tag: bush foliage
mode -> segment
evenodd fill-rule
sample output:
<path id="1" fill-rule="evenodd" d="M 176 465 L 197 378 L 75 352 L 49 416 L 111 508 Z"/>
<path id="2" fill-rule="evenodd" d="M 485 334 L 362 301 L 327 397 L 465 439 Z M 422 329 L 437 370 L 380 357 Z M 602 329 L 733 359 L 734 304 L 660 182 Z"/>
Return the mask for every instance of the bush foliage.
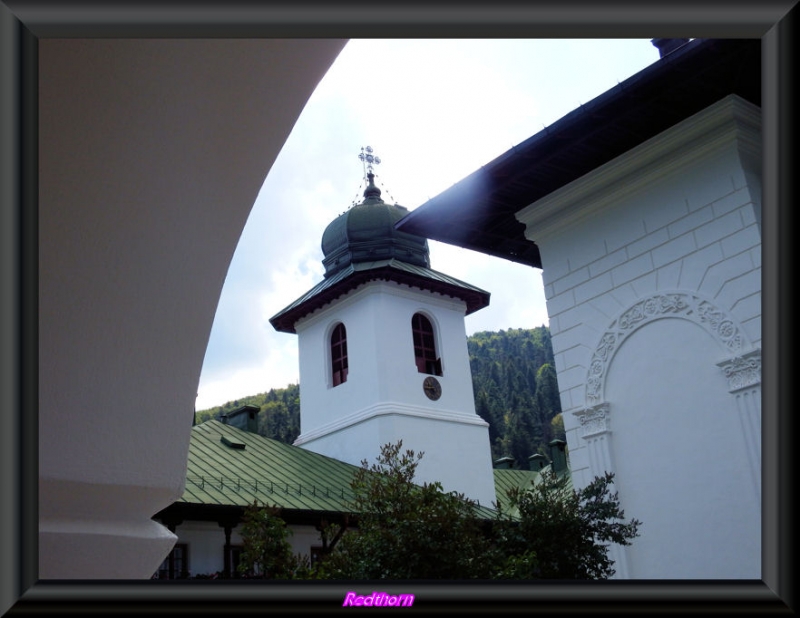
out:
<path id="1" fill-rule="evenodd" d="M 248 512 L 242 532 L 244 546 L 242 571 L 267 577 L 365 580 L 570 579 L 606 579 L 615 573 L 609 554 L 609 543 L 628 545 L 638 534 L 639 520 L 626 520 L 613 487 L 613 474 L 597 477 L 580 492 L 567 487 L 564 477 L 543 470 L 535 486 L 510 492 L 506 502 L 498 505 L 494 516 L 482 515 L 477 504 L 461 494 L 444 492 L 440 483 L 414 484 L 415 471 L 423 454 L 403 449 L 401 441 L 383 446 L 375 464 L 363 461 L 353 480 L 352 518 L 358 525 L 343 530 L 334 525 L 323 527 L 325 554 L 314 567 L 291 553 L 286 538 L 288 531 L 276 511 L 254 505 Z"/>

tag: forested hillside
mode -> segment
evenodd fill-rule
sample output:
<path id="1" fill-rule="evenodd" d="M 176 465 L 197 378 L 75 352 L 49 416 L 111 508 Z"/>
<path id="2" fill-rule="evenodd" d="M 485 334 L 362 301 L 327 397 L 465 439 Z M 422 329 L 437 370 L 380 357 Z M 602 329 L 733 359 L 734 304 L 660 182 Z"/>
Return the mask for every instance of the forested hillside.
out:
<path id="1" fill-rule="evenodd" d="M 293 384 L 281 389 L 272 389 L 268 392 L 241 398 L 207 410 L 196 412 L 195 417 L 197 425 L 209 419 L 219 419 L 222 415 L 237 409 L 245 405 L 252 405 L 260 408 L 258 434 L 287 443 L 293 443 L 300 433 L 300 408 L 299 385 Z"/>
<path id="2" fill-rule="evenodd" d="M 554 438 L 564 439 L 564 432 L 560 414 L 561 408 L 549 329 L 544 326 L 532 329 L 512 329 L 495 332 L 479 332 L 468 338 L 468 346 L 475 398 L 476 412 L 489 423 L 493 458 L 512 456 L 519 466 L 527 466 L 527 457 L 538 452 L 548 455 L 545 445 Z"/>
<path id="3" fill-rule="evenodd" d="M 542 326 L 534 329 L 512 329 L 495 332 L 484 331 L 476 333 L 467 339 L 475 398 L 476 412 L 489 423 L 493 460 L 510 455 L 520 467 L 527 466 L 527 457 L 538 452 L 548 455 L 545 445 L 554 438 L 565 439 L 560 414 L 561 410 L 549 329 Z M 293 442 L 300 433 L 300 408 L 299 385 L 295 384 L 283 389 L 272 389 L 267 392 L 238 399 L 217 407 L 196 412 L 196 422 L 200 423 L 247 405 L 259 406 L 259 434 L 289 443 Z"/>

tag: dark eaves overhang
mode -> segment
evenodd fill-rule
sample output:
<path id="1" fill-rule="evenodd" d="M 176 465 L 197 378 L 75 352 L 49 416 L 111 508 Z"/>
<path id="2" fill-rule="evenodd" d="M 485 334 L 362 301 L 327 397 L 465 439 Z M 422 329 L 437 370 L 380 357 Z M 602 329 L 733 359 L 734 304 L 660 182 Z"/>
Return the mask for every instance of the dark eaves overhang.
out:
<path id="1" fill-rule="evenodd" d="M 272 325 L 277 331 L 296 334 L 295 325 L 297 321 L 365 283 L 373 281 L 391 281 L 413 287 L 427 290 L 463 300 L 466 304 L 467 315 L 489 305 L 490 293 L 434 270 L 414 265 L 395 259 L 389 259 L 373 262 L 352 264 L 335 275 L 323 281 L 269 320 Z"/>
<path id="2" fill-rule="evenodd" d="M 179 527 L 183 522 L 196 521 L 213 521 L 223 525 L 229 525 L 234 527 L 240 523 L 246 507 L 234 505 L 199 504 L 179 501 L 173 503 L 152 517 L 168 526 Z M 330 522 L 343 523 L 346 517 L 355 523 L 355 516 L 344 512 L 327 510 L 299 509 L 281 508 L 280 515 L 287 524 L 304 525 L 319 525 L 321 519 Z"/>
<path id="3" fill-rule="evenodd" d="M 518 211 L 630 150 L 730 94 L 735 94 L 760 107 L 761 103 L 761 39 L 695 39 L 667 55 L 503 154 L 411 212 L 395 225 L 399 230 L 538 268 L 542 267 L 538 246 L 525 237 L 525 226 L 514 217 Z"/>
<path id="4" fill-rule="evenodd" d="M 173 503 L 154 515 L 153 518 L 167 526 L 176 529 L 185 522 L 200 521 L 216 522 L 222 526 L 229 526 L 234 527 L 241 523 L 245 510 L 244 506 L 199 504 L 178 501 Z M 353 526 L 358 526 L 358 513 L 328 510 L 298 509 L 280 508 L 280 516 L 288 525 L 303 525 L 318 526 L 322 521 L 344 525 Z M 482 521 L 490 522 L 496 519 L 496 512 L 489 507 L 478 506 L 476 512 L 477 517 Z"/>

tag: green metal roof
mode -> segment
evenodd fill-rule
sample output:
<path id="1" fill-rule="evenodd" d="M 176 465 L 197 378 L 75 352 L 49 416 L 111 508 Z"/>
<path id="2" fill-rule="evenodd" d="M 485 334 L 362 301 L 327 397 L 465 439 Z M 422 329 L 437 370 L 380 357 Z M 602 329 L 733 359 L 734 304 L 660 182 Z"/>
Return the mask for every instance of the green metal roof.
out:
<path id="1" fill-rule="evenodd" d="M 331 222 L 323 233 L 321 247 L 324 255 L 325 277 L 331 277 L 352 263 L 369 262 L 379 259 L 394 259 L 424 267 L 430 267 L 428 242 L 426 238 L 397 230 L 394 225 L 408 214 L 408 209 L 397 204 L 387 204 L 380 197 L 381 191 L 374 184 L 374 174 L 369 173 L 369 185 L 364 193 L 365 201 L 354 206 Z"/>
<path id="2" fill-rule="evenodd" d="M 348 512 L 351 498 L 350 483 L 357 467 L 322 455 L 212 420 L 192 427 L 185 490 L 179 502 L 193 504 L 239 506 L 247 506 L 257 500 L 261 504 L 274 505 L 288 509 Z"/>
<path id="3" fill-rule="evenodd" d="M 526 470 L 504 469 L 494 468 L 495 491 L 497 500 L 504 504 L 508 503 L 507 494 L 510 489 L 522 489 L 531 487 L 533 483 L 537 480 L 539 473 L 534 471 Z"/>
<path id="4" fill-rule="evenodd" d="M 490 294 L 483 290 L 437 271 L 393 258 L 390 259 L 352 263 L 332 276 L 324 280 L 298 299 L 268 320 L 277 331 L 295 333 L 295 324 L 299 319 L 361 285 L 369 281 L 380 280 L 389 280 L 437 292 L 464 300 L 467 304 L 467 315 L 488 305 Z"/>
<path id="5" fill-rule="evenodd" d="M 350 483 L 358 467 L 347 463 L 216 421 L 211 420 L 192 427 L 185 490 L 176 505 L 197 505 L 217 507 L 245 507 L 255 502 L 290 510 L 347 513 L 351 512 L 352 493 Z M 494 469 L 495 494 L 498 500 L 507 505 L 507 492 L 512 488 L 526 488 L 537 482 L 541 472 L 510 469 Z M 494 505 L 481 505 L 477 511 L 483 519 L 493 519 L 495 514 Z"/>

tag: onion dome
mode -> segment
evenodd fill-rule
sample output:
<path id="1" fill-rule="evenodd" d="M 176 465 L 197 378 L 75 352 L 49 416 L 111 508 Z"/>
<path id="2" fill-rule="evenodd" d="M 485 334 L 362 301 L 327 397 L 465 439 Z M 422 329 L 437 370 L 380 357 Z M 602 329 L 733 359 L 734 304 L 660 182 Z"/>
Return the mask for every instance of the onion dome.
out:
<path id="1" fill-rule="evenodd" d="M 395 229 L 395 225 L 410 213 L 405 207 L 394 204 L 387 204 L 380 198 L 381 192 L 374 184 L 374 175 L 371 170 L 367 175 L 368 182 L 363 201 L 332 221 L 324 231 L 321 242 L 326 272 L 324 280 L 268 320 L 279 332 L 296 333 L 296 324 L 302 319 L 365 284 L 376 281 L 386 281 L 465 301 L 466 316 L 489 305 L 489 292 L 430 269 L 428 242 L 426 238 Z"/>
<path id="2" fill-rule="evenodd" d="M 369 183 L 364 192 L 364 202 L 354 206 L 331 222 L 323 233 L 321 244 L 324 257 L 325 277 L 330 277 L 352 264 L 394 259 L 410 264 L 426 268 L 430 267 L 428 243 L 426 238 L 395 230 L 395 224 L 409 213 L 408 208 L 395 204 L 387 204 L 380 197 L 381 191 L 374 183 L 374 175 L 371 171 L 367 176 Z"/>

